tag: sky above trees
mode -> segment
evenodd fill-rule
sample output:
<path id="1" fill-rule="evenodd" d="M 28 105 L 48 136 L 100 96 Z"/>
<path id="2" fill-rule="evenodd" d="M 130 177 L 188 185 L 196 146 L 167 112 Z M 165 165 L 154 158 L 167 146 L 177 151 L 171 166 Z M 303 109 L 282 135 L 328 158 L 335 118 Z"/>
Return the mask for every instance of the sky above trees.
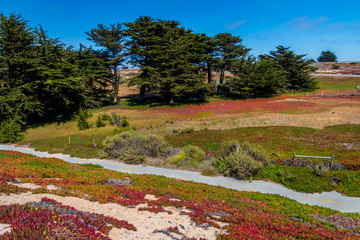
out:
<path id="1" fill-rule="evenodd" d="M 332 0 L 311 1 L 307 0 L 299 1 L 277 0 L 246 0 L 242 1 L 188 0 L 133 0 L 129 1 L 117 0 L 105 0 L 101 1 L 85 0 L 1 0 L 1 13 L 8 15 L 12 12 L 20 13 L 24 19 L 29 20 L 29 25 L 34 26 L 41 24 L 48 32 L 51 37 L 58 38 L 67 45 L 73 45 L 77 47 L 81 43 L 89 46 L 94 44 L 88 41 L 85 33 L 99 24 L 109 25 L 116 23 L 132 22 L 138 17 L 144 15 L 167 20 L 175 20 L 180 21 L 181 25 L 198 33 L 206 33 L 209 37 L 221 32 L 227 32 L 241 37 L 245 46 L 252 49 L 251 53 L 256 55 L 267 53 L 278 45 L 289 46 L 296 52 L 300 54 L 307 54 L 311 58 L 316 59 L 322 51 L 329 50 L 333 51 L 340 61 L 360 61 L 360 20 L 359 16 L 360 2 L 355 0 L 350 0 L 341 2 Z"/>

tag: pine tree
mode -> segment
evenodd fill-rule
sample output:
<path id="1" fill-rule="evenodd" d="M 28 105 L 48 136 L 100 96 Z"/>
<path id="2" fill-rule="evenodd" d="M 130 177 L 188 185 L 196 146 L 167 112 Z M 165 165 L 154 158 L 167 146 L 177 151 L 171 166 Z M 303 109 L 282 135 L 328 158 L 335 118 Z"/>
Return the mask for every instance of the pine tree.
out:
<path id="1" fill-rule="evenodd" d="M 103 56 L 107 63 L 112 69 L 112 74 L 111 83 L 113 90 L 113 94 L 114 102 L 118 102 L 118 95 L 120 83 L 120 74 L 118 70 L 124 60 L 123 32 L 121 24 L 114 24 L 109 27 L 99 24 L 97 27 L 86 33 L 89 37 L 88 40 L 95 42 L 97 46 L 101 47 L 102 49 Z"/>
<path id="2" fill-rule="evenodd" d="M 261 55 L 259 58 L 277 62 L 287 73 L 288 85 L 287 89 L 292 90 L 302 90 L 311 91 L 317 89 L 317 81 L 308 75 L 316 69 L 311 65 L 312 61 L 304 58 L 307 55 L 297 55 L 292 51 L 288 50 L 291 48 L 282 46 L 277 46 L 277 51 L 272 51 L 267 55 Z"/>

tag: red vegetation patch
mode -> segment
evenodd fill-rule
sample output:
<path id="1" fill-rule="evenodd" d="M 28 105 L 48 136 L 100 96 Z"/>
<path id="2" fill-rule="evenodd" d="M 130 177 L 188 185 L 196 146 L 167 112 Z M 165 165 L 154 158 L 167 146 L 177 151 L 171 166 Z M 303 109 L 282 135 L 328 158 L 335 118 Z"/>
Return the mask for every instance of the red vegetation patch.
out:
<path id="1" fill-rule="evenodd" d="M 242 113 L 258 111 L 270 111 L 274 112 L 292 110 L 299 110 L 303 108 L 309 108 L 317 105 L 315 102 L 307 99 L 300 98 L 292 99 L 294 101 L 289 101 L 283 98 L 270 98 L 268 99 L 261 99 L 239 100 L 219 100 L 213 101 L 209 103 L 197 105 L 192 105 L 181 107 L 154 108 L 150 111 L 162 112 L 167 113 L 189 114 L 193 114 L 202 112 L 225 113 Z"/>

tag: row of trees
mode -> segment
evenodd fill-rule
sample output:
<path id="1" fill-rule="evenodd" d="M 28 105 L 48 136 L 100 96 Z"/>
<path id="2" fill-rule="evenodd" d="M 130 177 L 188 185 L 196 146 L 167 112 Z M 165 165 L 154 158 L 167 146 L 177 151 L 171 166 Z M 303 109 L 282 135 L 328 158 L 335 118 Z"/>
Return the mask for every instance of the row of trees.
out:
<path id="1" fill-rule="evenodd" d="M 133 22 L 106 26 L 101 24 L 87 32 L 88 38 L 97 46 L 96 50 L 81 45 L 78 49 L 66 47 L 57 39 L 50 38 L 41 26 L 32 29 L 21 16 L 13 13 L 8 17 L 0 14 L 0 119 L 14 119 L 18 115 L 24 122 L 33 121 L 41 116 L 69 116 L 80 109 L 96 107 L 118 101 L 120 78 L 119 69 L 129 64 L 140 68 L 140 75 L 130 80 L 129 85 L 139 85 L 139 100 L 143 101 L 146 93 L 155 91 L 167 102 L 203 100 L 210 94 L 215 92 L 238 97 L 271 96 L 287 90 L 311 90 L 315 88 L 315 81 L 307 74 L 314 69 L 310 66 L 311 61 L 282 46 L 278 46 L 276 51 L 257 57 L 249 55 L 250 49 L 244 46 L 240 37 L 225 33 L 220 33 L 213 37 L 195 33 L 181 26 L 179 22 L 145 17 L 140 17 Z M 213 72 L 218 72 L 220 77 L 217 87 L 213 78 Z M 226 71 L 232 72 L 233 77 L 225 79 Z"/>

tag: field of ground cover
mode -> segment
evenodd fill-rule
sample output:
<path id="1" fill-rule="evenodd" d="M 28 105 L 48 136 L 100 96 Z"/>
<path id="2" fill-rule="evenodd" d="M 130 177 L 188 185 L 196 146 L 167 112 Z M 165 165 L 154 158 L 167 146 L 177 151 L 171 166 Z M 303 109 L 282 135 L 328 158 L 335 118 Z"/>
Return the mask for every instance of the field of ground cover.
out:
<path id="1" fill-rule="evenodd" d="M 40 151 L 58 152 L 65 153 L 78 157 L 89 158 L 101 156 L 103 140 L 107 137 L 129 129 L 135 129 L 140 132 L 153 133 L 164 136 L 175 147 L 182 147 L 191 144 L 201 147 L 209 154 L 215 155 L 224 140 L 234 139 L 259 144 L 280 164 L 294 153 L 308 155 L 328 156 L 335 155 L 335 160 L 346 166 L 348 170 L 337 172 L 331 171 L 321 177 L 314 178 L 313 170 L 305 168 L 289 168 L 285 166 L 277 165 L 270 169 L 265 169 L 256 177 L 283 184 L 288 187 L 299 191 L 310 192 L 336 190 L 344 194 L 352 196 L 360 196 L 359 188 L 360 184 L 358 174 L 360 163 L 360 139 L 359 135 L 360 115 L 360 96 L 327 95 L 314 97 L 304 93 L 298 93 L 293 96 L 285 95 L 273 98 L 240 100 L 229 100 L 214 98 L 207 103 L 201 104 L 163 105 L 158 103 L 138 104 L 133 101 L 123 101 L 120 105 L 112 106 L 91 110 L 92 116 L 89 121 L 94 125 L 89 130 L 79 131 L 74 120 L 63 123 L 46 124 L 42 126 L 28 129 L 24 139 L 20 144 L 29 145 Z M 326 77 L 317 77 L 321 88 L 335 92 L 339 89 L 346 91 L 352 88 L 360 78 Z M 111 112 L 126 117 L 131 126 L 124 128 L 118 128 L 109 123 L 104 127 L 98 128 L 94 126 L 98 114 L 111 114 Z M 301 182 L 308 182 L 308 178 L 322 182 L 316 186 L 312 184 L 301 184 Z M 340 183 L 332 182 L 331 177 L 341 179 Z M 195 131 L 196 132 L 183 134 L 178 133 Z M 69 145 L 69 135 L 72 141 Z M 96 146 L 93 145 L 95 139 Z"/>
<path id="2" fill-rule="evenodd" d="M 33 236 L 37 239 L 55 238 L 60 239 L 71 236 L 75 239 L 103 239 L 140 236 L 142 225 L 152 224 L 149 228 L 159 228 L 147 237 L 155 239 L 171 235 L 178 238 L 184 237 L 190 239 L 198 238 L 217 239 L 352 239 L 359 239 L 360 214 L 344 214 L 320 207 L 303 205 L 291 200 L 277 196 L 248 192 L 239 192 L 218 187 L 148 175 L 130 175 L 103 169 L 95 165 L 82 165 L 70 164 L 57 159 L 40 158 L 20 153 L 0 151 L 0 160 L 1 193 L 0 220 L 1 224 L 8 224 L 11 231 L 0 236 L 1 239 L 8 239 Z M 121 213 L 104 215 L 97 213 L 97 209 L 104 208 L 115 211 L 119 207 L 123 207 L 126 214 L 134 208 L 137 215 L 150 214 L 152 218 L 144 222 L 138 222 L 128 214 L 121 215 Z M 185 216 L 189 225 L 176 224 L 175 220 L 167 225 L 156 224 L 155 222 L 173 215 L 178 217 Z M 89 204 L 90 208 L 78 210 L 81 206 L 70 199 Z M 19 200 L 23 196 L 36 202 L 27 204 Z M 26 184 L 40 187 L 36 189 L 26 189 Z M 202 230 L 196 233 L 208 234 L 206 236 L 194 234 L 195 229 Z M 95 205 L 97 201 L 102 207 L 94 209 Z"/>

